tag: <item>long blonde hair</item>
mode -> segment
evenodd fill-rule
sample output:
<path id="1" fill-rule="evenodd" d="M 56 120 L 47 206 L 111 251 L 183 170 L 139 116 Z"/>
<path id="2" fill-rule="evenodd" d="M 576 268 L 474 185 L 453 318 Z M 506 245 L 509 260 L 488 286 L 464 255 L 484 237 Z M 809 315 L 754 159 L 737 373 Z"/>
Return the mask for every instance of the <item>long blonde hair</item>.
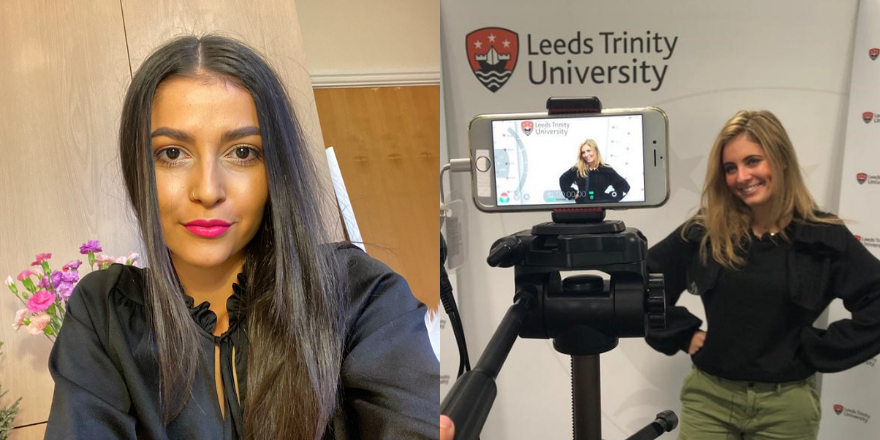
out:
<path id="1" fill-rule="evenodd" d="M 745 245 L 751 241 L 751 209 L 729 189 L 726 183 L 722 157 L 725 146 L 740 135 L 745 135 L 747 139 L 760 145 L 763 149 L 773 174 L 773 196 L 771 202 L 771 219 L 782 228 L 781 235 L 788 240 L 784 227 L 795 218 L 805 221 L 839 225 L 842 221 L 835 216 L 817 216 L 818 207 L 805 185 L 794 149 L 788 135 L 779 120 L 769 110 L 751 111 L 743 110 L 738 112 L 723 126 L 710 153 L 699 213 L 687 221 L 682 231 L 683 237 L 692 226 L 702 226 L 706 231 L 700 242 L 700 256 L 705 264 L 710 250 L 713 259 L 726 268 L 741 268 L 745 263 L 743 256 Z"/>
<path id="2" fill-rule="evenodd" d="M 578 148 L 577 162 L 576 165 L 578 177 L 585 178 L 589 173 L 589 165 L 583 158 L 582 151 L 585 146 L 590 146 L 593 150 L 597 159 L 597 166 L 604 166 L 605 164 L 597 144 L 595 140 L 591 139 L 586 139 Z"/>

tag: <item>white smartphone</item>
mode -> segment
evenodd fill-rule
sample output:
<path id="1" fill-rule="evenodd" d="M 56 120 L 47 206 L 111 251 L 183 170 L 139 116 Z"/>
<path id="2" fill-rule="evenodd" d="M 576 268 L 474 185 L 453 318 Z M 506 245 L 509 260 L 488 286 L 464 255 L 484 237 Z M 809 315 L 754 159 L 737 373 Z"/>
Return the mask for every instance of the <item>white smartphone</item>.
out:
<path id="1" fill-rule="evenodd" d="M 469 128 L 473 198 L 478 209 L 488 212 L 545 211 L 568 207 L 599 207 L 609 209 L 622 209 L 656 207 L 665 203 L 669 196 L 668 173 L 668 122 L 666 114 L 660 108 L 649 107 L 634 109 L 605 109 L 600 113 L 568 115 L 550 115 L 546 113 L 477 115 L 471 122 Z"/>

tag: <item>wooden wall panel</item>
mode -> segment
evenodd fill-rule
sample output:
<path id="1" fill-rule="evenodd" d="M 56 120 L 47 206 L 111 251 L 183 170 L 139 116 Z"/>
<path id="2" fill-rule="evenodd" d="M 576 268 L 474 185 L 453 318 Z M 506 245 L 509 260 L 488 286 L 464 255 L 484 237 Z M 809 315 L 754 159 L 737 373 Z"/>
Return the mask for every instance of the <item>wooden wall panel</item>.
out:
<path id="1" fill-rule="evenodd" d="M 387 264 L 407 279 L 416 297 L 434 309 L 439 305 L 439 219 L 437 207 L 439 198 L 440 86 L 406 87 L 315 89 L 315 95 L 325 146 L 334 148 L 357 221 L 369 253 Z"/>
<path id="2" fill-rule="evenodd" d="M 253 47 L 267 59 L 279 75 L 287 88 L 306 138 L 320 170 L 327 170 L 327 163 L 304 52 L 294 2 L 281 0 L 246 2 L 231 0 L 198 0 L 182 2 L 171 0 L 148 1 L 136 0 L 121 0 L 129 48 L 134 70 L 157 47 L 174 37 L 185 35 L 203 35 L 209 33 L 216 33 L 241 40 Z M 327 196 L 321 200 L 327 213 L 327 223 L 336 238 L 342 239 L 342 227 L 338 217 L 328 171 L 322 174 Z"/>
<path id="3" fill-rule="evenodd" d="M 77 257 L 79 245 L 90 239 L 100 239 L 108 254 L 120 255 L 138 247 L 135 231 L 129 218 L 119 173 L 116 135 L 123 93 L 130 77 L 119 3 L 114 0 L 96 0 L 89 2 L 60 2 L 45 0 L 3 0 L 0 4 L 0 105 L 0 278 L 13 277 L 30 265 L 36 253 L 52 252 L 54 269 Z M 0 295 L 0 340 L 4 341 L 0 372 L 0 382 L 8 393 L 0 404 L 9 404 L 18 396 L 23 397 L 16 426 L 46 421 L 54 385 L 47 371 L 47 361 L 51 343 L 44 337 L 33 337 L 24 330 L 14 333 L 11 327 L 14 312 L 23 307 L 3 284 Z"/>
<path id="4" fill-rule="evenodd" d="M 41 440 L 45 437 L 46 423 L 42 423 L 36 425 L 18 428 L 11 432 L 8 440 Z"/>

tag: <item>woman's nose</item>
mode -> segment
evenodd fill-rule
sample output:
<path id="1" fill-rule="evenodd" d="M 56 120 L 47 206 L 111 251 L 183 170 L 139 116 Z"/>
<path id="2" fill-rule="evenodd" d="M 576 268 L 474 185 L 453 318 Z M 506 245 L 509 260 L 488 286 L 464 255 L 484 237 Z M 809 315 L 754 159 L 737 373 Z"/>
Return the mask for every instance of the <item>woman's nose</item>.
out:
<path id="1" fill-rule="evenodd" d="M 212 206 L 225 200 L 226 195 L 224 170 L 213 160 L 201 160 L 191 176 L 190 183 L 191 190 L 190 195 L 194 202 L 200 203 L 206 206 Z"/>

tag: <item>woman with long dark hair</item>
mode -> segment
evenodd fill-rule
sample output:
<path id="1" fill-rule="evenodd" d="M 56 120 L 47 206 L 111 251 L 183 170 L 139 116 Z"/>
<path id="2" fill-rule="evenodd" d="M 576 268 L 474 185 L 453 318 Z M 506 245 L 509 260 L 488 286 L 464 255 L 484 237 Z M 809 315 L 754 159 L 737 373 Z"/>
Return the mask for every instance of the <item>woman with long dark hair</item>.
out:
<path id="1" fill-rule="evenodd" d="M 769 111 L 739 111 L 723 126 L 709 155 L 708 167 L 699 212 L 648 251 L 648 270 L 664 274 L 669 311 L 667 329 L 648 332 L 647 342 L 655 349 L 671 356 L 681 351 L 691 355 L 693 367 L 681 390 L 682 407 L 679 439 L 816 439 L 822 412 L 814 373 L 844 371 L 880 354 L 880 262 L 853 235 L 836 215 L 820 212 L 803 179 L 794 148 L 780 121 Z M 826 330 L 812 326 L 833 299 L 840 298 L 853 317 L 831 323 Z M 702 321 L 676 303 L 685 289 L 700 296 L 706 312 L 708 330 L 701 330 Z"/>
<path id="2" fill-rule="evenodd" d="M 50 357 L 50 369 L 56 385 L 46 438 L 264 439 L 435 438 L 438 434 L 439 364 L 431 350 L 424 323 L 425 308 L 412 295 L 404 279 L 354 246 L 331 244 L 322 221 L 317 169 L 306 147 L 288 97 L 276 74 L 254 51 L 240 43 L 220 36 L 178 38 L 157 50 L 139 68 L 125 97 L 120 130 L 120 156 L 127 191 L 141 230 L 150 268 L 116 265 L 83 278 L 71 298 L 65 322 Z"/>

